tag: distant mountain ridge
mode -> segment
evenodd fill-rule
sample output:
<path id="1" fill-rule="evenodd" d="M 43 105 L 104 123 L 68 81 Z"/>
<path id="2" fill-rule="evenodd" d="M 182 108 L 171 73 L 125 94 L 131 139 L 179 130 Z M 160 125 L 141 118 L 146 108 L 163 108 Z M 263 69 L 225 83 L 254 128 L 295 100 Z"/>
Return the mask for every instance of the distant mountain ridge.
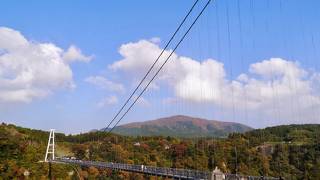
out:
<path id="1" fill-rule="evenodd" d="M 116 127 L 113 132 L 123 135 L 136 136 L 163 136 L 186 137 L 206 137 L 210 136 L 221 137 L 226 137 L 229 133 L 238 132 L 240 133 L 252 130 L 253 128 L 239 123 L 231 122 L 225 122 L 213 120 L 209 120 L 201 118 L 191 117 L 182 115 L 179 115 L 142 122 L 135 122 L 122 125 Z"/>

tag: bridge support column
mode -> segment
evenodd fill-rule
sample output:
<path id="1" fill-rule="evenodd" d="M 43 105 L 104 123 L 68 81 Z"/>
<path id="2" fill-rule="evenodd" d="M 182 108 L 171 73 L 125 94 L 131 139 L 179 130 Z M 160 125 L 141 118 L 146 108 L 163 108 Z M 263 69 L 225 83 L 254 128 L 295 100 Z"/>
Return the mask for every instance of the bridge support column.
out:
<path id="1" fill-rule="evenodd" d="M 51 154 L 51 158 L 49 159 L 54 160 L 55 158 L 54 154 L 55 152 L 55 142 L 54 138 L 55 136 L 54 131 L 55 131 L 54 129 L 50 129 L 49 140 L 48 138 L 48 143 L 45 156 L 45 160 L 43 161 L 48 162 L 48 158 L 49 154 Z"/>
<path id="2" fill-rule="evenodd" d="M 49 169 L 48 176 L 49 180 L 53 180 L 52 175 L 52 165 L 50 161 L 49 163 Z"/>

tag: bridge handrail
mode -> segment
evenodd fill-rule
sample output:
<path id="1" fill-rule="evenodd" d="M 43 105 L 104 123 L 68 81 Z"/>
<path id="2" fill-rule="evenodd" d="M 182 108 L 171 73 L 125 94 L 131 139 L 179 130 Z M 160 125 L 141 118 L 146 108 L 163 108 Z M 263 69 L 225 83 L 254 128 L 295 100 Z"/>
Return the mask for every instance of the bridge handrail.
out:
<path id="1" fill-rule="evenodd" d="M 71 159 L 55 158 L 57 159 L 52 162 L 69 163 L 76 164 L 84 166 L 93 166 L 101 168 L 107 168 L 119 170 L 123 170 L 127 171 L 143 173 L 147 174 L 177 178 L 190 179 L 210 179 L 212 174 L 211 172 L 205 171 L 194 170 L 186 169 L 173 168 L 161 167 L 141 165 L 130 164 L 114 163 L 110 162 L 90 161 L 79 160 L 75 159 L 75 160 Z M 260 176 L 247 176 L 235 174 L 227 174 L 229 173 L 225 174 L 224 173 L 225 179 L 236 179 L 259 180 L 279 180 L 279 178 L 268 177 Z"/>
<path id="2" fill-rule="evenodd" d="M 181 169 L 175 168 L 160 167 L 152 166 L 139 165 L 129 164 L 113 163 L 107 162 L 103 162 L 95 161 L 97 162 L 79 160 L 65 159 L 58 158 L 54 161 L 58 162 L 69 163 L 78 164 L 84 166 L 94 166 L 98 167 L 115 169 L 132 171 L 145 173 L 150 174 L 167 176 L 174 177 L 180 177 L 201 178 L 206 178 L 206 179 L 210 176 L 210 172 L 207 172 L 196 170 Z"/>

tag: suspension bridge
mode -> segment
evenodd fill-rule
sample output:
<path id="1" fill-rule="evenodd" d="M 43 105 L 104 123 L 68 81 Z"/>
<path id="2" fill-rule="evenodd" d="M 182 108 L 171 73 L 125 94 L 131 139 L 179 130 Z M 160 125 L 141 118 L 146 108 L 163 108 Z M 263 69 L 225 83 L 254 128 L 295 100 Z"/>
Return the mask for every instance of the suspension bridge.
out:
<path id="1" fill-rule="evenodd" d="M 207 171 L 203 171 L 188 169 L 181 169 L 175 168 L 161 167 L 142 165 L 128 164 L 109 162 L 89 161 L 70 158 L 62 157 L 55 157 L 55 139 L 54 130 L 52 129 L 49 135 L 48 143 L 44 162 L 49 163 L 66 164 L 77 165 L 81 167 L 95 167 L 99 169 L 109 169 L 119 171 L 131 172 L 135 173 L 139 173 L 152 176 L 162 177 L 176 179 L 186 180 L 190 179 L 207 180 L 279 180 L 280 178 L 269 177 L 259 176 L 244 176 L 236 174 L 232 174 L 217 172 L 215 170 L 211 172 Z"/>
<path id="2" fill-rule="evenodd" d="M 227 179 L 256 180 L 260 179 L 271 180 L 276 180 L 281 178 L 258 176 L 245 176 L 237 174 L 231 174 L 214 171 L 202 171 L 190 169 L 182 169 L 163 167 L 150 166 L 141 164 L 128 164 L 113 162 L 108 162 L 92 161 L 77 159 L 72 159 L 61 157 L 55 157 L 55 145 L 54 130 L 50 131 L 47 149 L 44 162 L 62 164 L 71 164 L 83 167 L 95 167 L 101 169 L 110 169 L 112 170 L 139 173 L 152 176 L 163 177 L 175 179 L 204 179 L 218 180 Z M 212 0 L 208 0 L 198 13 L 182 35 L 180 39 L 178 39 L 176 44 L 167 57 L 161 63 L 159 60 L 165 53 L 169 46 L 189 17 L 191 13 L 198 4 L 199 0 L 196 0 L 195 2 L 171 37 L 162 50 L 159 55 L 138 84 L 137 86 L 123 104 L 112 119 L 104 129 L 104 131 L 111 133 L 115 127 L 119 124 L 141 97 L 158 75 L 176 50 L 183 41 L 197 21 L 203 13 L 211 1 Z M 230 31 L 228 38 L 230 42 Z M 229 30 L 229 23 L 228 28 Z"/>

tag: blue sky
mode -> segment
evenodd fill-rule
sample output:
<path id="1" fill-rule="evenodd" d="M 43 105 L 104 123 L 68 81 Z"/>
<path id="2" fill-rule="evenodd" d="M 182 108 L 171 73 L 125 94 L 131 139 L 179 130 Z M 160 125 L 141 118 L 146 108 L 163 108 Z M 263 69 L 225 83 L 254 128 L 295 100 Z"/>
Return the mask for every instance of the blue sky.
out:
<path id="1" fill-rule="evenodd" d="M 177 51 L 177 55 L 190 58 L 195 62 L 199 62 L 200 75 L 209 66 L 200 63 L 210 58 L 214 60 L 213 70 L 221 63 L 226 76 L 221 77 L 223 84 L 222 92 L 226 92 L 218 97 L 199 93 L 201 97 L 194 97 L 194 87 L 188 87 L 190 79 L 164 78 L 157 83 L 158 87 L 147 92 L 144 97 L 145 102 L 141 102 L 129 113 L 123 122 L 141 121 L 176 114 L 184 114 L 212 119 L 241 122 L 254 127 L 264 127 L 270 125 L 304 122 L 318 123 L 319 102 L 318 85 L 320 32 L 319 13 L 318 9 L 320 2 L 312 0 L 303 3 L 297 0 L 263 0 L 259 1 L 241 0 L 239 7 L 236 0 L 213 1 L 187 38 Z M 17 31 L 32 44 L 51 43 L 60 48 L 66 53 L 71 45 L 77 47 L 84 57 L 90 57 L 90 62 L 76 61 L 67 65 L 72 72 L 72 78 L 67 80 L 74 82 L 75 88 L 61 88 L 57 86 L 41 98 L 33 98 L 28 102 L 20 102 L 0 101 L 0 120 L 27 127 L 45 129 L 55 128 L 59 131 L 70 133 L 84 132 L 93 129 L 105 127 L 128 95 L 133 89 L 135 82 L 145 70 L 145 67 L 131 67 L 123 66 L 112 69 L 113 64 L 127 58 L 137 63 L 152 62 L 151 58 L 143 60 L 125 53 L 119 53 L 120 47 L 131 42 L 133 44 L 127 48 L 135 49 L 141 45 L 141 53 L 147 53 L 143 45 L 152 46 L 151 50 L 162 48 L 194 1 L 171 1 L 167 0 L 155 1 L 69 1 L 21 1 L 9 0 L 0 2 L 0 26 Z M 259 84 L 260 90 L 269 84 L 275 83 L 272 87 L 272 97 L 261 95 L 251 97 L 253 105 L 250 109 L 240 107 L 243 99 L 236 97 L 238 93 L 244 93 L 254 91 L 250 88 Z M 88 78 L 98 76 L 123 87 L 123 92 L 117 92 L 88 81 Z M 289 90 L 284 82 L 285 71 L 295 72 L 301 70 L 292 80 L 298 87 Z M 208 88 L 219 88 L 212 82 L 216 79 L 200 78 L 202 89 Z M 187 77 L 195 75 L 198 69 L 190 70 L 187 66 L 183 72 L 177 71 L 177 76 L 181 73 Z M 275 65 L 272 72 L 272 78 L 265 74 L 264 67 Z M 251 80 L 232 82 L 244 73 Z M 230 105 L 226 99 L 231 97 L 227 95 L 228 88 L 233 97 Z M 266 97 L 260 103 L 254 104 L 257 97 Z M 302 110 L 296 116 L 290 115 L 296 109 Z M 283 66 L 279 75 L 276 71 L 279 64 Z M 314 115 L 308 119 L 304 119 L 304 113 Z M 187 93 L 176 90 L 183 86 Z M 0 78 L 7 79 L 5 75 L 1 76 L 1 61 L 0 63 Z M 237 92 L 237 82 L 242 86 Z M 229 27 L 230 43 L 228 39 L 228 21 Z M 309 75 L 301 75 L 305 70 Z M 99 104 L 104 98 L 107 102 Z M 275 61 L 270 58 L 280 58 Z M 147 40 L 142 44 L 140 40 Z M 6 45 L 0 48 L 6 49 Z M 204 0 L 199 1 L 204 4 Z"/>

